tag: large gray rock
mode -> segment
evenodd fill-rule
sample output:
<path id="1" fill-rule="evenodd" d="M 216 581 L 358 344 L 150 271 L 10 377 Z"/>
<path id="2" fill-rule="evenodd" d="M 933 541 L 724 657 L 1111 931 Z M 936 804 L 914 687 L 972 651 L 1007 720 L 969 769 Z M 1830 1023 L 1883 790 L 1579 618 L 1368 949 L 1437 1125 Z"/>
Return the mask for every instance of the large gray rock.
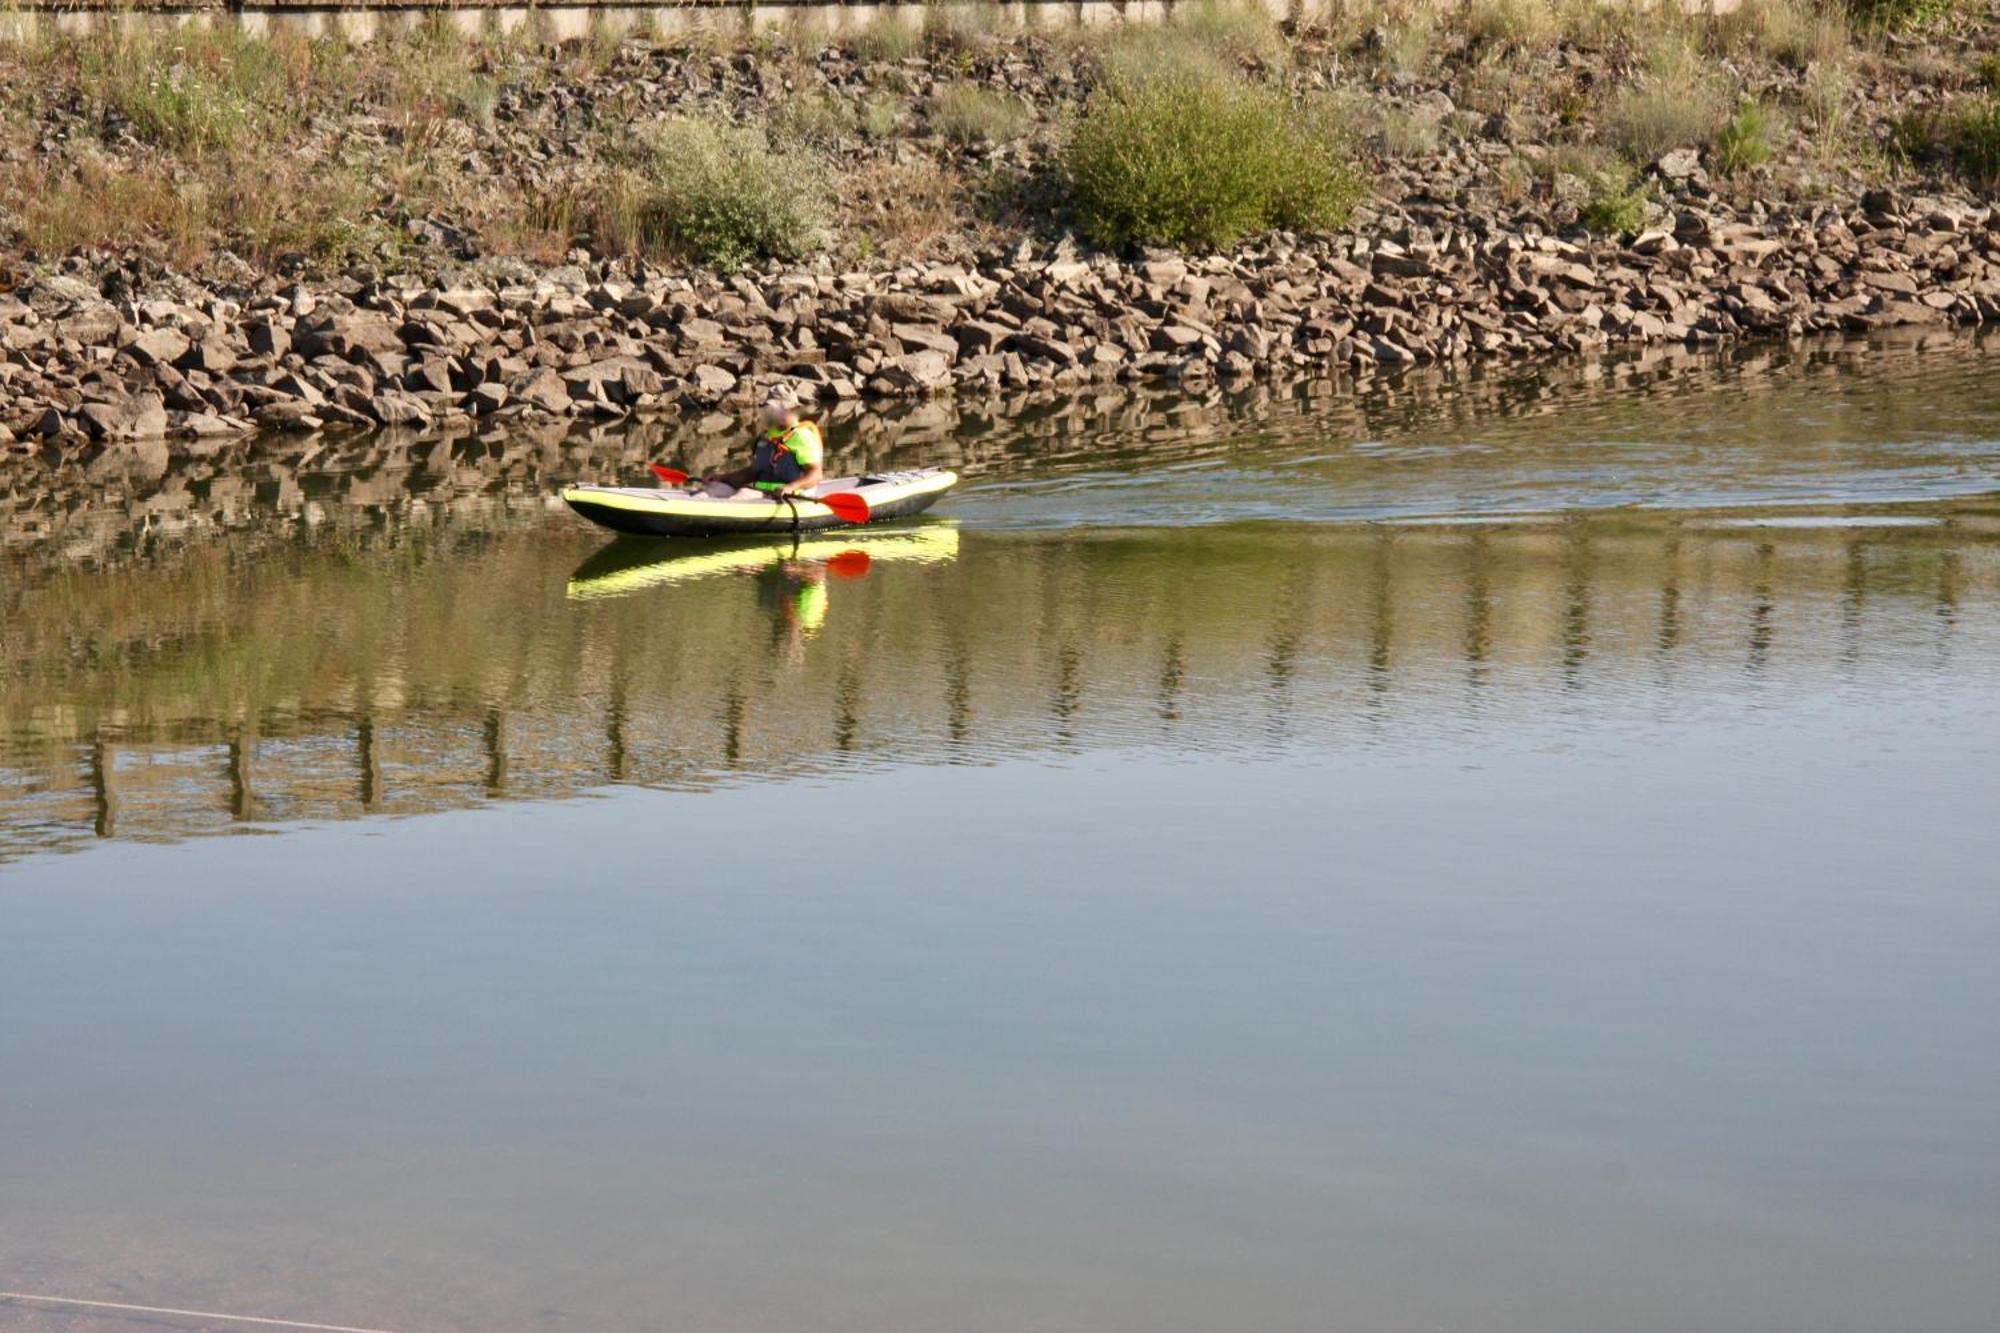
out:
<path id="1" fill-rule="evenodd" d="M 950 361 L 956 360 L 961 346 L 959 339 L 935 326 L 905 323 L 899 323 L 892 326 L 891 334 L 901 346 L 904 353 L 931 351 L 942 353 Z"/>
<path id="2" fill-rule="evenodd" d="M 92 439 L 111 441 L 152 439 L 164 436 L 169 426 L 168 412 L 161 394 L 147 392 L 119 399 L 85 402 L 77 411 L 77 421 Z"/>
<path id="3" fill-rule="evenodd" d="M 193 346 L 174 363 L 184 371 L 200 371 L 213 376 L 227 375 L 239 364 L 238 354 L 226 338 L 212 334 Z"/>
<path id="4" fill-rule="evenodd" d="M 189 340 L 178 331 L 170 328 L 157 328 L 138 334 L 120 350 L 142 366 L 172 365 L 186 354 L 190 346 Z"/>
<path id="5" fill-rule="evenodd" d="M 892 395 L 931 393 L 949 387 L 951 380 L 951 359 L 939 351 L 923 351 L 885 358 L 878 367 L 870 386 L 878 391 Z"/>
<path id="6" fill-rule="evenodd" d="M 572 401 L 569 386 L 561 375 L 549 368 L 540 368 L 529 373 L 510 386 L 510 394 L 514 400 L 545 412 L 564 413 L 570 411 Z"/>
<path id="7" fill-rule="evenodd" d="M 422 401 L 406 392 L 392 390 L 377 395 L 368 401 L 367 414 L 383 426 L 428 427 L 432 421 L 432 414 Z"/>
<path id="8" fill-rule="evenodd" d="M 301 322 L 292 340 L 299 353 L 309 357 L 330 354 L 356 360 L 367 354 L 388 358 L 402 357 L 406 350 L 395 323 L 381 313 L 357 310 L 343 313 L 323 314 Z"/>

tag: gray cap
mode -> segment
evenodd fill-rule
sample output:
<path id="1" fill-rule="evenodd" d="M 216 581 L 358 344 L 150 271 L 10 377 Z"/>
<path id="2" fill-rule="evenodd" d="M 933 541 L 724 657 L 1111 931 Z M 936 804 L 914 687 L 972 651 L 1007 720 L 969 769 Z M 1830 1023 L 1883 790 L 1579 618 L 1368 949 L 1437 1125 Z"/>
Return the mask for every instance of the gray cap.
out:
<path id="1" fill-rule="evenodd" d="M 778 386 L 769 391 L 763 403 L 764 409 L 779 412 L 794 411 L 798 405 L 797 399 L 789 388 Z"/>

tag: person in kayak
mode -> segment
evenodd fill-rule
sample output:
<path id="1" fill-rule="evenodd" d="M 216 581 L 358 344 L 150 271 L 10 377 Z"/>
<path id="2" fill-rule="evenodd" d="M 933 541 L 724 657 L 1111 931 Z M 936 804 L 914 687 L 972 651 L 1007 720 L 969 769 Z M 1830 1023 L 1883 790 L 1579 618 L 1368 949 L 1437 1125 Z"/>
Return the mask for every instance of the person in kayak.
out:
<path id="1" fill-rule="evenodd" d="M 824 445 L 816 424 L 801 419 L 798 405 L 790 395 L 779 391 L 768 398 L 762 408 L 765 429 L 754 446 L 751 463 L 747 467 L 702 478 L 712 494 L 732 494 L 747 486 L 784 495 L 807 491 L 824 480 Z"/>

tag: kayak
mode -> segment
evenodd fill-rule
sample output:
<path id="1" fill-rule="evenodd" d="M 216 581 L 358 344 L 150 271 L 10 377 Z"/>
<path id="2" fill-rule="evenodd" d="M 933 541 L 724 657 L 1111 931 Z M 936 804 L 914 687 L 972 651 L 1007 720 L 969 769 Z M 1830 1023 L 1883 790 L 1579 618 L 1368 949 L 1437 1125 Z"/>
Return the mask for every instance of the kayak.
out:
<path id="1" fill-rule="evenodd" d="M 746 574 L 784 564 L 832 565 L 838 573 L 841 560 L 865 553 L 869 563 L 944 564 L 957 558 L 960 537 L 957 528 L 941 521 L 891 533 L 821 535 L 795 540 L 788 536 L 682 550 L 666 554 L 654 543 L 614 542 L 585 561 L 570 578 L 566 592 L 570 600 L 593 600 L 615 597 L 653 587 L 678 584 L 721 575 Z"/>
<path id="2" fill-rule="evenodd" d="M 850 522 L 804 493 L 785 499 L 752 490 L 724 499 L 680 489 L 631 488 L 578 485 L 561 490 L 561 498 L 583 518 L 623 534 L 662 537 L 713 537 L 794 533 L 848 526 Z M 956 472 L 930 468 L 917 470 L 831 479 L 812 489 L 814 494 L 848 490 L 868 501 L 871 521 L 904 518 L 923 512 L 959 481 Z"/>

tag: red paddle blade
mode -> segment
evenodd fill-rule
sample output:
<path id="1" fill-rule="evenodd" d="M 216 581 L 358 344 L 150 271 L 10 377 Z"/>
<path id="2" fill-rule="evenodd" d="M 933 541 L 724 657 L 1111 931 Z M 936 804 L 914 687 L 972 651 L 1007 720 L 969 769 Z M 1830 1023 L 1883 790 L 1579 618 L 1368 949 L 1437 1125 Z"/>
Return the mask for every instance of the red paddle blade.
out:
<path id="1" fill-rule="evenodd" d="M 846 521 L 856 523 L 867 523 L 871 516 L 871 507 L 865 498 L 851 491 L 839 491 L 816 497 L 816 502 L 831 510 L 838 517 Z"/>
<path id="2" fill-rule="evenodd" d="M 652 472 L 662 481 L 669 485 L 682 485 L 688 482 L 689 476 L 686 472 L 655 463 L 648 464 Z"/>
<path id="3" fill-rule="evenodd" d="M 861 550 L 848 550 L 837 553 L 827 560 L 826 567 L 829 573 L 836 578 L 848 580 L 864 578 L 871 568 L 872 558 L 869 552 Z"/>

